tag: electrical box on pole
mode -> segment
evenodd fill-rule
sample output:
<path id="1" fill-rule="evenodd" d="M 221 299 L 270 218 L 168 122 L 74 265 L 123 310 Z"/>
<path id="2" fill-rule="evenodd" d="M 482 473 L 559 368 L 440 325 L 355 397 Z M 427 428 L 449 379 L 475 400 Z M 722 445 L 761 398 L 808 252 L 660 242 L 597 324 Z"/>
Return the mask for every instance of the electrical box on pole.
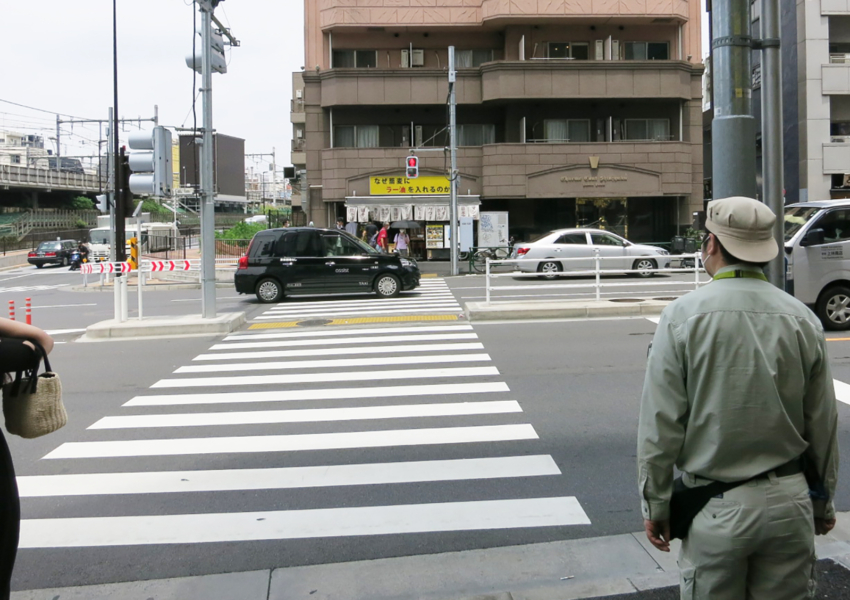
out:
<path id="1" fill-rule="evenodd" d="M 418 178 L 419 174 L 419 157 L 412 155 L 407 157 L 406 162 L 406 177 L 409 179 L 413 179 Z"/>
<path id="2" fill-rule="evenodd" d="M 129 135 L 129 146 L 134 152 L 129 155 L 129 165 L 131 172 L 129 184 L 132 194 L 160 197 L 171 197 L 173 182 L 172 153 L 172 139 L 171 132 L 164 127 L 159 126 L 150 131 L 144 131 L 134 132 Z"/>

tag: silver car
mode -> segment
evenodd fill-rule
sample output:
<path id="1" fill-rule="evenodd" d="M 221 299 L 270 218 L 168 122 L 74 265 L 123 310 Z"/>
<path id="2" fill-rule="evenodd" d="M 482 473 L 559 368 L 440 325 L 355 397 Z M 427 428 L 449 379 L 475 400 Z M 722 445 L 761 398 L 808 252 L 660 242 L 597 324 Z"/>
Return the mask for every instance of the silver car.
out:
<path id="1" fill-rule="evenodd" d="M 563 271 L 589 271 L 595 269 L 594 255 L 598 249 L 601 258 L 616 257 L 600 261 L 600 269 L 604 271 L 638 271 L 637 275 L 644 277 L 651 277 L 655 270 L 669 268 L 670 260 L 668 251 L 655 246 L 635 244 L 609 231 L 579 228 L 580 229 L 560 229 L 548 233 L 531 242 L 517 244 L 514 248 L 512 258 L 525 259 L 540 259 L 524 261 L 515 264 L 519 271 L 532 273 L 537 272 L 548 278 L 555 278 Z M 586 260 L 560 260 L 565 258 Z"/>

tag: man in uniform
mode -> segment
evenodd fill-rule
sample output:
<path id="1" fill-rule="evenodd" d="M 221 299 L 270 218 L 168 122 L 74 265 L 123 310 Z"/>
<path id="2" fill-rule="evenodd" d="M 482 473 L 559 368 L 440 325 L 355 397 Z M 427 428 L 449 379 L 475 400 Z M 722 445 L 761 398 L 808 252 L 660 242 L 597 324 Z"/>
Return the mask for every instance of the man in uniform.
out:
<path id="1" fill-rule="evenodd" d="M 715 482 L 747 482 L 709 500 L 693 521 L 682 545 L 679 561 L 682 598 L 706 600 L 797 600 L 814 595 L 814 534 L 826 534 L 836 525 L 832 499 L 836 488 L 838 464 L 836 401 L 822 325 L 807 307 L 766 280 L 761 268 L 780 252 L 772 233 L 776 217 L 768 207 L 752 198 L 734 197 L 709 202 L 702 251 L 704 267 L 714 282 L 675 301 L 664 310 L 651 346 L 641 404 L 638 443 L 639 488 L 647 538 L 658 550 L 669 551 L 669 510 L 675 464 L 683 473 L 683 483 L 690 488 Z"/>

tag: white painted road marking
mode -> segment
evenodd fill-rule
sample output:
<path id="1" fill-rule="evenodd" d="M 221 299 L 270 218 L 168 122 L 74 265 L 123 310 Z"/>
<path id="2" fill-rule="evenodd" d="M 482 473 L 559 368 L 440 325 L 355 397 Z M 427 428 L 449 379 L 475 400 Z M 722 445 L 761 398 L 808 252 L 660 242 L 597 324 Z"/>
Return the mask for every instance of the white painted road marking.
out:
<path id="1" fill-rule="evenodd" d="M 244 425 L 321 422 L 457 416 L 517 413 L 522 412 L 519 402 L 512 401 L 497 401 L 379 406 L 370 406 L 269 411 L 143 415 L 104 417 L 87 429 L 115 429 Z"/>
<path id="2" fill-rule="evenodd" d="M 21 522 L 20 548 L 58 548 L 166 544 L 184 544 L 243 541 L 318 538 L 452 531 L 463 531 L 580 525 L 589 525 L 590 521 L 575 497 L 560 497 L 365 507 L 234 513 L 86 518 L 28 519 Z"/>
<path id="3" fill-rule="evenodd" d="M 153 384 L 150 388 L 173 388 L 284 384 L 317 383 L 348 381 L 366 381 L 396 379 L 421 379 L 451 377 L 463 377 L 499 375 L 497 367 L 470 367 L 463 368 L 412 369 L 365 372 L 319 373 L 290 373 L 279 375 L 263 375 L 174 379 L 164 379 Z"/>
<path id="4" fill-rule="evenodd" d="M 338 315 L 375 315 L 398 314 L 439 313 L 446 312 L 454 312 L 460 309 L 456 303 L 451 306 L 444 306 L 424 308 L 409 308 L 387 309 L 361 310 L 346 310 L 324 311 L 316 313 L 287 313 L 257 316 L 253 321 L 278 320 L 282 317 L 290 318 L 301 317 L 319 317 L 323 315 L 333 316 Z"/>
<path id="5" fill-rule="evenodd" d="M 447 363 L 480 362 L 488 362 L 492 359 L 485 353 L 477 354 L 451 354 L 416 356 L 399 356 L 355 358 L 320 360 L 299 360 L 279 362 L 236 363 L 228 364 L 198 365 L 183 366 L 174 371 L 175 374 L 198 373 L 237 372 L 272 370 L 331 368 L 384 366 L 400 365 L 413 367 L 417 365 Z"/>
<path id="6" fill-rule="evenodd" d="M 471 480 L 560 475 L 561 471 L 550 455 L 532 455 L 444 460 L 280 468 L 83 474 L 69 475 L 23 476 L 17 478 L 20 497 L 40 497 L 202 492 L 307 488 Z"/>
<path id="7" fill-rule="evenodd" d="M 47 459 L 61 459 L 218 454 L 277 452 L 434 445 L 539 439 L 532 425 L 526 424 L 506 425 L 365 431 L 310 434 L 139 440 L 84 442 L 72 442 L 64 443 L 43 458 Z"/>
<path id="8" fill-rule="evenodd" d="M 47 330 L 46 333 L 51 336 L 75 333 L 85 332 L 87 330 L 84 328 L 80 329 L 65 329 L 51 330 Z"/>
<path id="9" fill-rule="evenodd" d="M 291 347 L 315 346 L 324 345 L 363 344 L 375 344 L 384 341 L 395 343 L 402 342 L 440 341 L 461 340 L 478 340 L 477 333 L 465 333 L 430 334 L 422 335 L 398 335 L 391 338 L 377 340 L 371 336 L 338 338 L 330 339 L 305 339 L 259 342 L 222 343 L 214 345 L 209 349 L 213 351 L 222 350 Z"/>
<path id="10" fill-rule="evenodd" d="M 391 386 L 288 390 L 253 392 L 235 392 L 192 394 L 176 394 L 137 396 L 125 403 L 124 407 L 145 406 L 163 406 L 225 404 L 329 400 L 344 399 L 404 397 L 433 395 L 437 396 L 446 395 L 510 392 L 509 388 L 505 382 L 477 382 L 411 386 L 407 385 Z"/>
<path id="11" fill-rule="evenodd" d="M 332 352 L 334 356 L 347 355 L 408 353 L 412 352 L 484 350 L 484 345 L 478 341 L 471 343 L 433 344 L 371 346 L 366 346 L 350 348 L 334 348 Z M 269 358 L 305 357 L 312 356 L 326 356 L 330 352 L 326 349 L 299 349 L 295 350 L 252 352 L 202 354 L 192 360 L 197 361 L 234 360 L 253 360 Z"/>
<path id="12" fill-rule="evenodd" d="M 834 383 L 836 399 L 846 404 L 850 405 L 850 385 L 838 380 L 834 380 Z"/>
<path id="13" fill-rule="evenodd" d="M 394 328 L 388 327 L 327 330 L 294 331 L 275 333 L 252 333 L 227 336 L 223 341 L 228 342 L 234 340 L 277 339 L 300 338 L 311 338 L 348 336 L 381 335 L 383 334 L 396 336 L 400 333 L 423 333 L 469 331 L 473 329 L 471 325 L 461 324 L 426 326 L 402 326 Z"/>

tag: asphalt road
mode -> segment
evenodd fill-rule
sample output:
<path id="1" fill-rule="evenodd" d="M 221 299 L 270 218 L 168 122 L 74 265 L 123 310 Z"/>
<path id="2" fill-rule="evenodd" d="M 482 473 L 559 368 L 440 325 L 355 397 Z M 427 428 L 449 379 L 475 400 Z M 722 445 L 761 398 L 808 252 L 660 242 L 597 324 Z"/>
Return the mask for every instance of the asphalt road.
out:
<path id="1" fill-rule="evenodd" d="M 646 351 L 656 325 L 647 318 L 467 325 L 458 315 L 456 296 L 479 293 L 482 278 L 464 277 L 449 282 L 423 280 L 423 290 L 388 302 L 359 296 L 300 300 L 269 307 L 220 289 L 222 305 L 249 312 L 253 328 L 229 337 L 89 343 L 75 343 L 68 333 L 50 358 L 62 377 L 71 419 L 67 427 L 38 441 L 8 437 L 22 486 L 24 529 L 13 585 L 15 589 L 56 587 L 390 557 L 628 533 L 642 527 L 635 483 L 636 424 Z M 57 288 L 31 291 L 38 303 L 93 303 L 91 317 L 104 307 L 111 315 L 111 294 L 76 292 Z M 197 290 L 150 293 L 152 311 L 197 311 Z M 850 383 L 850 341 L 834 334 L 830 346 L 836 378 Z M 78 309 L 43 309 L 35 323 L 48 329 L 85 321 Z M 278 323 L 339 317 L 373 319 L 356 325 L 281 327 Z M 850 405 L 840 403 L 840 445 L 845 455 L 850 449 Z M 850 510 L 850 473 L 845 465 L 838 497 L 838 510 Z M 57 282 L 68 275 L 37 274 L 23 280 L 35 285 L 45 277 Z M 0 280 L 0 299 L 15 284 Z M 386 322 L 407 315 L 417 320 Z"/>

